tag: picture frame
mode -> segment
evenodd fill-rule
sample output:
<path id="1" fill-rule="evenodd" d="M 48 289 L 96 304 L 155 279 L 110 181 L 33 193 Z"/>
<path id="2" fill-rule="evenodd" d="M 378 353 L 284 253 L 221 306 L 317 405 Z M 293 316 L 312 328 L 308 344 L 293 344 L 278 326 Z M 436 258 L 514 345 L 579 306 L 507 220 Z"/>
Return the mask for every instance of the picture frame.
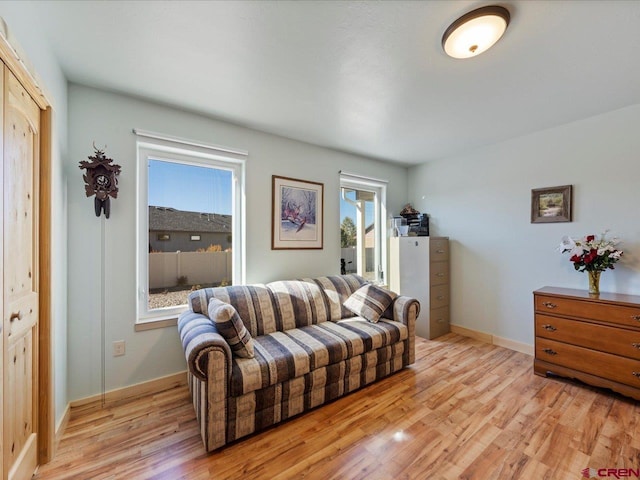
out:
<path id="1" fill-rule="evenodd" d="M 547 223 L 572 222 L 572 185 L 564 185 L 555 187 L 532 189 L 531 194 L 531 223 Z"/>
<path id="2" fill-rule="evenodd" d="M 323 183 L 273 175 L 272 180 L 272 250 L 315 249 L 323 249 L 323 225 L 324 187 Z"/>

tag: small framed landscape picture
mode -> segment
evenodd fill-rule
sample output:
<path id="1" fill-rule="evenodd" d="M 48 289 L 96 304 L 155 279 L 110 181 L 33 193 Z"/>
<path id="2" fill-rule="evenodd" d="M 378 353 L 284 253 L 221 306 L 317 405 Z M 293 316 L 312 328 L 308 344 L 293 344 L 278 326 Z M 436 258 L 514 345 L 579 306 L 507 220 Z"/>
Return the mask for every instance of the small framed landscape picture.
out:
<path id="1" fill-rule="evenodd" d="M 572 222 L 572 185 L 566 185 L 562 186 L 545 188 L 532 189 L 531 198 L 531 223 L 541 223 Z"/>
<path id="2" fill-rule="evenodd" d="M 323 249 L 323 196 L 324 185 L 320 183 L 273 175 L 272 182 L 272 250 L 285 249 Z"/>

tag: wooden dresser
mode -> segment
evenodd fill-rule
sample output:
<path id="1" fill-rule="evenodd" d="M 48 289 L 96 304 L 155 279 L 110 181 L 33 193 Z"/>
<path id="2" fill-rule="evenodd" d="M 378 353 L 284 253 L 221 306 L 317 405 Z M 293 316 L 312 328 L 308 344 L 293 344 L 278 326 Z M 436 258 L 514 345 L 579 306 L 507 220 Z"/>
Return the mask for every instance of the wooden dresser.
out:
<path id="1" fill-rule="evenodd" d="M 640 401 L 640 296 L 609 293 L 602 293 L 597 296 L 590 296 L 587 291 L 552 287 L 545 287 L 534 292 L 535 324 L 535 349 L 534 370 L 536 374 L 544 376 L 551 374 L 578 379 L 593 386 L 604 387 Z"/>
<path id="2" fill-rule="evenodd" d="M 392 291 L 417 298 L 421 305 L 420 312 L 416 324 L 416 334 L 424 338 L 432 339 L 450 332 L 449 313 L 449 237 L 391 237 L 390 242 L 390 263 L 389 286 Z"/>

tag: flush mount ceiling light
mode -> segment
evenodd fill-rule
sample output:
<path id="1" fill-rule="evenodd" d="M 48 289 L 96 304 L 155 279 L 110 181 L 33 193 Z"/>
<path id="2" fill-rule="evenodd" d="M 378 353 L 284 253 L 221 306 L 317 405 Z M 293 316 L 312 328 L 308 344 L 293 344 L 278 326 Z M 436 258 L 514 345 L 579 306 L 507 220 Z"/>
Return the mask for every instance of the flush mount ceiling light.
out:
<path id="1" fill-rule="evenodd" d="M 476 56 L 487 50 L 497 42 L 505 32 L 510 20 L 510 14 L 506 8 L 499 6 L 485 6 L 472 11 L 459 18 L 448 27 L 442 38 L 442 45 L 445 52 L 453 58 L 468 58 Z"/>

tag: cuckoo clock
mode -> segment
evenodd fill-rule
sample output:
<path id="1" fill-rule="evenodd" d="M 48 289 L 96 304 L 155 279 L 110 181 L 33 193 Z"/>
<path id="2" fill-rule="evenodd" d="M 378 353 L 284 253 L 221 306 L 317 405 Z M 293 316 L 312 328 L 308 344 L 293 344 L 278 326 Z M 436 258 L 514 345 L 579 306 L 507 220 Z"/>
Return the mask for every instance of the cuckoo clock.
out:
<path id="1" fill-rule="evenodd" d="M 117 177 L 120 173 L 121 169 L 120 165 L 113 164 L 113 159 L 105 157 L 105 150 L 99 150 L 94 144 L 95 155 L 87 158 L 91 161 L 81 161 L 79 165 L 79 169 L 86 169 L 86 173 L 82 176 L 85 182 L 85 191 L 87 197 L 95 195 L 94 203 L 95 213 L 98 218 L 103 211 L 107 219 L 110 215 L 110 197 L 117 198 L 118 190 L 117 181 Z"/>

